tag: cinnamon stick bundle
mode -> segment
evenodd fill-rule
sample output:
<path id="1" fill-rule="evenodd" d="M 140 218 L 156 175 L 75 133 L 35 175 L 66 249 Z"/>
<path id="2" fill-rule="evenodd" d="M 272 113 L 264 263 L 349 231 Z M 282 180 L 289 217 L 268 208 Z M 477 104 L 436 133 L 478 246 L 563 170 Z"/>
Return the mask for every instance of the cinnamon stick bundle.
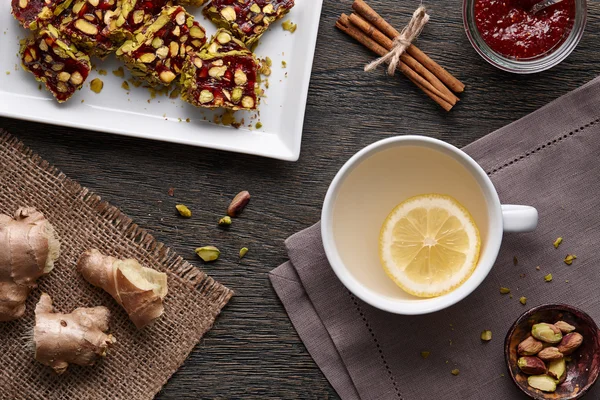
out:
<path id="1" fill-rule="evenodd" d="M 402 54 L 397 68 L 439 105 L 448 112 L 460 99 L 451 91 L 458 93 L 463 92 L 465 86 L 457 79 L 415 46 L 411 44 L 407 49 L 406 53 Z M 356 12 L 349 16 L 342 14 L 336 23 L 336 27 L 349 35 L 379 56 L 383 56 L 395 47 L 394 39 L 401 34 L 362 0 L 355 0 L 352 6 Z"/>
<path id="2" fill-rule="evenodd" d="M 433 73 L 452 90 L 457 93 L 463 93 L 465 85 L 453 76 L 414 45 L 410 45 L 407 50 L 408 53 L 422 64 Z M 352 8 L 366 20 L 390 38 L 393 39 L 399 36 L 400 32 L 398 31 L 376 12 L 363 0 L 354 0 Z"/>
<path id="3" fill-rule="evenodd" d="M 456 102 L 450 99 L 444 98 L 445 96 L 437 89 L 411 68 L 401 61 L 398 65 L 398 69 L 410 79 L 414 83 L 419 87 L 431 98 L 448 112 L 453 107 Z M 388 50 L 363 33 L 363 32 L 352 25 L 347 15 L 342 14 L 340 18 L 336 23 L 336 27 L 349 35 L 369 49 L 381 57 L 386 54 Z"/>

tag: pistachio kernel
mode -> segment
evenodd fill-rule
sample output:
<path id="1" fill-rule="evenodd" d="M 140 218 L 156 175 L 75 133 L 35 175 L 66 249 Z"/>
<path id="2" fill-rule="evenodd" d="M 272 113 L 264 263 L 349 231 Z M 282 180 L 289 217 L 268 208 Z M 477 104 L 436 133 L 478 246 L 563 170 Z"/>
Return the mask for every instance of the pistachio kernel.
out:
<path id="1" fill-rule="evenodd" d="M 90 83 L 90 89 L 97 94 L 101 92 L 103 88 L 103 81 L 98 78 L 94 78 Z"/>
<path id="2" fill-rule="evenodd" d="M 231 35 L 229 33 L 225 32 L 220 32 L 217 36 L 217 41 L 221 44 L 225 44 L 229 43 L 232 39 Z"/>
<path id="3" fill-rule="evenodd" d="M 526 305 L 527 299 L 527 298 L 523 296 L 524 297 L 520 297 L 519 301 L 522 305 Z"/>
<path id="4" fill-rule="evenodd" d="M 239 253 L 239 257 L 240 259 L 244 257 L 247 253 L 249 250 L 248 248 L 244 247 L 241 249 L 240 249 Z"/>
<path id="5" fill-rule="evenodd" d="M 551 282 L 553 278 L 552 274 L 550 274 L 552 273 L 548 274 L 545 276 L 544 277 L 545 282 Z"/>
<path id="6" fill-rule="evenodd" d="M 558 237 L 554 242 L 553 244 L 556 249 L 559 247 L 563 240 L 563 238 L 562 237 Z"/>
<path id="7" fill-rule="evenodd" d="M 197 248 L 195 251 L 196 253 L 203 261 L 208 262 L 214 261 L 218 259 L 220 255 L 220 253 L 219 249 L 213 246 L 204 246 L 206 247 Z"/>
<path id="8" fill-rule="evenodd" d="M 186 206 L 182 204 L 179 204 L 175 206 L 180 215 L 185 218 L 190 218 L 192 215 L 192 213 L 190 209 Z"/>
<path id="9" fill-rule="evenodd" d="M 283 30 L 290 31 L 288 32 L 293 33 L 295 32 L 297 28 L 297 24 L 292 23 L 290 20 L 289 20 L 282 22 L 282 26 Z"/>
<path id="10" fill-rule="evenodd" d="M 491 341 L 492 339 L 492 331 L 490 330 L 483 330 L 480 337 L 482 341 Z"/>
<path id="11" fill-rule="evenodd" d="M 500 293 L 503 294 L 508 294 L 510 293 L 510 289 L 505 287 L 501 287 L 500 289 Z"/>
<path id="12" fill-rule="evenodd" d="M 199 99 L 200 103 L 204 103 L 203 104 L 211 102 L 214 98 L 214 96 L 212 92 L 208 90 L 202 90 L 200 94 L 200 98 Z"/>
<path id="13" fill-rule="evenodd" d="M 574 262 L 573 261 L 577 258 L 575 255 L 570 254 L 566 256 L 564 260 L 565 264 L 570 265 Z"/>
<path id="14" fill-rule="evenodd" d="M 227 21 L 235 21 L 237 17 L 234 7 L 228 6 L 223 8 L 220 12 L 223 18 Z"/>
<path id="15" fill-rule="evenodd" d="M 422 351 L 420 354 L 423 359 L 427 359 L 430 355 L 430 352 L 428 351 Z"/>
<path id="16" fill-rule="evenodd" d="M 231 217 L 227 216 L 226 216 L 222 218 L 221 218 L 218 223 L 219 226 L 229 226 L 232 224 L 232 220 Z"/>
<path id="17" fill-rule="evenodd" d="M 453 369 L 451 372 L 452 375 L 457 376 L 458 376 L 460 372 L 459 369 Z"/>

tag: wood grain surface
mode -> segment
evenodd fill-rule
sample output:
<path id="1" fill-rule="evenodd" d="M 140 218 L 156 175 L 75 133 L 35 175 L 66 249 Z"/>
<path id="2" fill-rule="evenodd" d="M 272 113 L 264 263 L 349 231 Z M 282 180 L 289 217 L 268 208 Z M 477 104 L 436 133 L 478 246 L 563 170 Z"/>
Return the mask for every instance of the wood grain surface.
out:
<path id="1" fill-rule="evenodd" d="M 236 295 L 208 334 L 159 395 L 158 399 L 233 399 L 242 398 L 275 399 L 283 398 L 320 399 L 338 398 L 300 341 L 268 280 L 267 273 L 287 259 L 283 244 L 286 237 L 318 221 L 325 192 L 335 173 L 352 154 L 374 141 L 394 135 L 417 134 L 439 138 L 458 146 L 463 146 L 529 113 L 595 77 L 600 69 L 600 2 L 590 2 L 587 30 L 579 46 L 567 60 L 550 71 L 531 76 L 518 76 L 499 71 L 480 58 L 468 42 L 463 29 L 461 2 L 454 0 L 438 0 L 429 3 L 431 20 L 418 41 L 418 46 L 468 85 L 459 104 L 449 114 L 443 111 L 403 76 L 387 77 L 382 69 L 367 75 L 362 68 L 373 56 L 333 26 L 341 12 L 349 13 L 351 0 L 325 0 L 308 100 L 301 156 L 298 162 L 290 163 L 198 148 L 127 138 L 106 134 L 0 118 L 0 126 L 12 133 L 69 176 L 101 195 L 186 258 L 235 291 Z M 370 4 L 397 27 L 403 26 L 419 3 L 411 1 L 369 0 Z M 250 205 L 227 231 L 216 226 L 233 195 L 244 188 L 253 195 Z M 192 250 L 200 245 L 216 245 L 222 250 L 222 259 L 205 266 Z M 173 206 L 179 202 L 187 205 L 194 211 L 194 217 L 186 221 L 178 216 Z M 243 260 L 238 260 L 238 251 L 243 245 L 251 249 Z M 175 188 L 174 197 L 167 195 L 170 187 Z M 301 25 L 295 34 L 303 34 Z"/>

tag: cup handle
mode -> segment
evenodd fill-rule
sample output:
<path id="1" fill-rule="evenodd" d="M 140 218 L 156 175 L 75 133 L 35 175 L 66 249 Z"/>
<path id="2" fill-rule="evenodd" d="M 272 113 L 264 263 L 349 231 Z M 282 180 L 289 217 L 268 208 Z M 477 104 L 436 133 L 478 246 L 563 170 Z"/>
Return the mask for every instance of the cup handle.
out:
<path id="1" fill-rule="evenodd" d="M 530 232 L 536 229 L 538 222 L 538 211 L 534 208 L 529 206 L 515 205 L 501 205 L 503 220 L 504 232 Z"/>

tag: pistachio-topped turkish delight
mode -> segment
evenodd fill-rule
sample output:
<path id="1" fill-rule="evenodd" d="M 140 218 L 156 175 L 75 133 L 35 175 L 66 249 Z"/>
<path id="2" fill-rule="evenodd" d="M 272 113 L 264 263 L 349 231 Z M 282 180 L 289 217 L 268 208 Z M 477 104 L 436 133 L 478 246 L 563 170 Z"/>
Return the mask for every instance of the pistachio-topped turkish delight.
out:
<path id="1" fill-rule="evenodd" d="M 165 7 L 156 18 L 150 21 L 137 31 L 134 38 L 125 42 L 117 51 L 117 57 L 125 61 L 133 76 L 144 79 L 151 85 L 169 85 L 179 76 L 188 53 L 199 51 L 206 41 L 206 35 L 204 30 L 181 6 Z"/>
<path id="2" fill-rule="evenodd" d="M 72 42 L 80 49 L 90 55 L 104 58 L 111 52 L 115 50 L 116 46 L 104 32 L 108 25 L 115 15 L 120 14 L 120 4 L 121 0 L 75 0 L 72 7 L 69 12 L 62 20 L 60 27 L 60 32 L 69 37 Z"/>
<path id="3" fill-rule="evenodd" d="M 44 83 L 47 88 L 60 103 L 69 99 L 77 90 L 81 88 L 91 69 L 90 60 L 88 56 L 82 53 L 66 39 L 60 37 L 58 30 L 50 24 L 48 27 L 40 31 L 36 38 L 23 42 L 21 49 L 21 57 L 23 68 L 33 74 L 37 80 Z"/>
<path id="4" fill-rule="evenodd" d="M 294 4 L 294 0 L 212 0 L 203 10 L 205 15 L 218 26 L 230 30 L 249 47 L 254 46 L 263 33 L 268 29 L 269 25 L 281 18 L 290 11 Z"/>
<path id="5" fill-rule="evenodd" d="M 220 28 L 208 44 L 198 53 L 191 54 L 185 65 L 181 78 L 182 94 L 182 99 L 198 107 L 215 108 L 219 107 L 234 110 L 255 110 L 258 104 L 257 89 L 257 72 L 259 68 L 258 62 L 252 53 L 246 48 L 242 42 L 234 38 L 230 32 Z"/>
<path id="6" fill-rule="evenodd" d="M 25 29 L 30 29 L 33 31 L 40 29 L 51 23 L 53 19 L 59 15 L 71 5 L 72 0 L 12 0 L 12 13 L 16 20 L 20 22 Z"/>
<path id="7" fill-rule="evenodd" d="M 37 30 L 47 25 L 57 16 L 70 6 L 73 0 L 12 0 L 12 14 L 21 24 L 25 29 Z"/>
<path id="8" fill-rule="evenodd" d="M 159 14 L 163 7 L 172 5 L 171 0 L 121 0 L 121 5 L 118 13 L 112 15 L 107 23 L 107 27 L 104 34 L 110 38 L 113 42 L 121 44 L 126 40 L 133 38 L 133 33 L 149 21 Z"/>

